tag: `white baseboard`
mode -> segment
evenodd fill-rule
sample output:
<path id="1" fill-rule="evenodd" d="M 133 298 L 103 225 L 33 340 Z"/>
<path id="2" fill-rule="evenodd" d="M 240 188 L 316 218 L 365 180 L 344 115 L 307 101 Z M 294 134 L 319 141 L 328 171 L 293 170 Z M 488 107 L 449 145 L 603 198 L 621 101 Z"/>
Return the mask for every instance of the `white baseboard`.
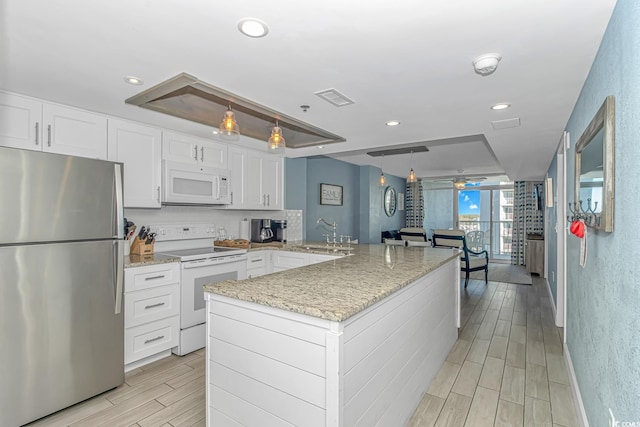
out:
<path id="1" fill-rule="evenodd" d="M 589 423 L 587 417 L 584 405 L 582 400 L 580 391 L 568 347 L 565 342 L 564 346 L 564 351 L 563 351 L 565 363 L 568 373 L 575 405 L 578 421 L 582 427 L 589 427 Z"/>
<path id="2" fill-rule="evenodd" d="M 556 304 L 553 298 L 553 296 L 548 279 L 545 279 L 546 286 L 548 293 L 553 313 L 554 324 L 557 317 L 557 313 Z"/>

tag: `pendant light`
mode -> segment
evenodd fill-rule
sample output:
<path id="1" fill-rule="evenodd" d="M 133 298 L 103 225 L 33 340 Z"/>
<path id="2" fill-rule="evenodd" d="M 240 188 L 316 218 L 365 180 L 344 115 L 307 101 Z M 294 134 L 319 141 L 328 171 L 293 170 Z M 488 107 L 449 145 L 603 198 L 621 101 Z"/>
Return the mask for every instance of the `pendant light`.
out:
<path id="1" fill-rule="evenodd" d="M 268 141 L 268 146 L 269 152 L 275 153 L 276 152 L 280 152 L 284 150 L 285 146 L 285 138 L 283 137 L 282 130 L 279 126 L 277 119 L 276 124 L 271 130 L 271 135 Z"/>
<path id="2" fill-rule="evenodd" d="M 380 186 L 385 186 L 386 182 L 386 179 L 383 172 L 383 167 L 384 155 L 382 155 L 381 164 L 381 172 L 380 176 L 379 181 Z"/>
<path id="3" fill-rule="evenodd" d="M 219 131 L 220 135 L 224 137 L 228 140 L 238 140 L 240 135 L 239 128 L 235 118 L 235 115 L 231 108 L 230 104 L 227 110 L 226 109 L 225 115 L 222 121 L 219 126 Z"/>
<path id="4" fill-rule="evenodd" d="M 407 182 L 410 183 L 416 183 L 417 181 L 414 170 L 412 166 L 413 162 L 413 151 L 411 151 L 411 167 L 409 175 L 407 179 Z"/>

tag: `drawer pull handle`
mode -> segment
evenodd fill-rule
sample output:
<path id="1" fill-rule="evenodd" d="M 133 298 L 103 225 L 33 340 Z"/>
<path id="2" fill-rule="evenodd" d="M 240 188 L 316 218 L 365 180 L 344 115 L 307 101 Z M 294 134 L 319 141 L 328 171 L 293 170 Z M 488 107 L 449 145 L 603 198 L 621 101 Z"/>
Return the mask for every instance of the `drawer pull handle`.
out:
<path id="1" fill-rule="evenodd" d="M 165 275 L 160 275 L 156 276 L 146 277 L 144 280 L 146 281 L 160 279 L 165 278 Z"/>
<path id="2" fill-rule="evenodd" d="M 158 336 L 158 337 L 146 340 L 145 341 L 144 343 L 146 344 L 163 339 L 165 337 L 162 335 L 160 336 Z"/>
<path id="3" fill-rule="evenodd" d="M 162 306 L 165 305 L 165 302 L 161 302 L 154 304 L 145 306 L 145 309 L 149 309 Z"/>
<path id="4" fill-rule="evenodd" d="M 250 261 L 253 263 L 263 261 L 265 260 L 262 259 L 254 259 Z"/>

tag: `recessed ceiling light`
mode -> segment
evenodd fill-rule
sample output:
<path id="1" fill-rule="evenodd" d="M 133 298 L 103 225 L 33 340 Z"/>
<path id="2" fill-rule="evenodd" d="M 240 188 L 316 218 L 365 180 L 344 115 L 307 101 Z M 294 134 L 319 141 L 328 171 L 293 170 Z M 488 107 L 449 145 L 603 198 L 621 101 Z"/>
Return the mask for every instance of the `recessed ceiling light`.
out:
<path id="1" fill-rule="evenodd" d="M 321 145 L 316 147 L 318 148 L 316 149 L 322 149 L 325 147 Z"/>
<path id="2" fill-rule="evenodd" d="M 496 110 L 501 110 L 506 109 L 510 107 L 510 104 L 506 103 L 499 103 L 491 106 L 491 109 Z"/>
<path id="3" fill-rule="evenodd" d="M 391 120 L 384 123 L 388 126 L 398 126 L 400 123 L 400 121 L 396 120 Z"/>
<path id="4" fill-rule="evenodd" d="M 255 38 L 259 38 L 263 37 L 267 35 L 269 31 L 267 24 L 264 22 L 255 18 L 243 18 L 238 22 L 237 27 L 240 32 L 249 37 Z"/>
<path id="5" fill-rule="evenodd" d="M 141 85 L 145 82 L 143 80 L 137 77 L 133 76 L 125 76 L 124 79 L 125 82 L 129 84 L 136 85 Z"/>

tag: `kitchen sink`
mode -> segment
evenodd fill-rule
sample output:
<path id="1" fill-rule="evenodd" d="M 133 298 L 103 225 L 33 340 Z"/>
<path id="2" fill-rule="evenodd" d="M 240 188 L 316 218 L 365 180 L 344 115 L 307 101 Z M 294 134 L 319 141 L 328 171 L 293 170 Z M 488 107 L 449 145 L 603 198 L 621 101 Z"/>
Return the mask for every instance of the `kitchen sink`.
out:
<path id="1" fill-rule="evenodd" d="M 302 251 L 316 251 L 338 253 L 342 252 L 347 253 L 354 250 L 354 247 L 335 246 L 337 247 L 332 246 L 322 245 L 301 245 L 296 248 Z"/>

